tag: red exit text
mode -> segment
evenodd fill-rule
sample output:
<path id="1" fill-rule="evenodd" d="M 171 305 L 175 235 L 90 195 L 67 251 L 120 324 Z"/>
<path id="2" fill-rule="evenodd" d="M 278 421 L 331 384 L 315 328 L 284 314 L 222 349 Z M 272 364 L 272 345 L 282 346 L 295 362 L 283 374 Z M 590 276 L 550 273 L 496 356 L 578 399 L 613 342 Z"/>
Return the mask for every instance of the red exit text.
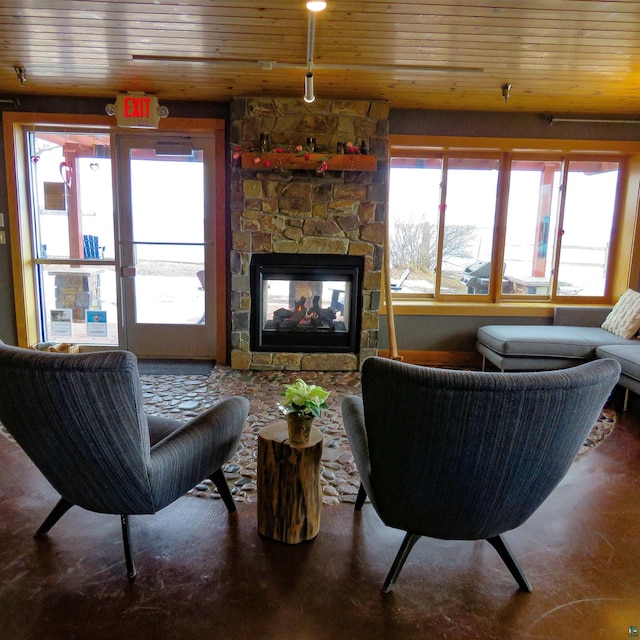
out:
<path id="1" fill-rule="evenodd" d="M 141 97 L 125 96 L 123 107 L 124 116 L 128 118 L 149 118 L 150 114 L 150 109 L 151 97 Z"/>

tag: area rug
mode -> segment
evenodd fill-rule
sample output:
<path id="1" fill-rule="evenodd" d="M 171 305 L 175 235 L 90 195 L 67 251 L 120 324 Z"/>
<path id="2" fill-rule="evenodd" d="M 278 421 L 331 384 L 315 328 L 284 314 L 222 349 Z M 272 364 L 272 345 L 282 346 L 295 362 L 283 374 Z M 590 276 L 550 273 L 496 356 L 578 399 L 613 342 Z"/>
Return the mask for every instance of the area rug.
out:
<path id="1" fill-rule="evenodd" d="M 179 376 L 192 375 L 199 375 L 210 376 L 216 361 L 206 360 L 166 359 L 142 359 L 138 358 L 138 369 L 141 375 L 175 375 Z"/>
<path id="2" fill-rule="evenodd" d="M 577 455 L 577 459 L 598 447 L 613 431 L 617 422 L 617 415 L 614 409 L 605 407 L 589 435 Z"/>

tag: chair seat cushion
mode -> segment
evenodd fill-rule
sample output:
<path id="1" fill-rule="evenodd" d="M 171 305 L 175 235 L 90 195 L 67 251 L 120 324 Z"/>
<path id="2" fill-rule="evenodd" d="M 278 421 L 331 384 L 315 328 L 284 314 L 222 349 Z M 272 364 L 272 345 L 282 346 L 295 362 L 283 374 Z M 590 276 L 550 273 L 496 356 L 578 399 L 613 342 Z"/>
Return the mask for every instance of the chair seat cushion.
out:
<path id="1" fill-rule="evenodd" d="M 477 336 L 479 342 L 498 353 L 507 356 L 526 356 L 589 359 L 594 357 L 596 348 L 603 345 L 616 344 L 628 345 L 630 341 L 618 337 L 600 327 L 586 327 L 543 325 L 488 325 L 479 328 Z"/>

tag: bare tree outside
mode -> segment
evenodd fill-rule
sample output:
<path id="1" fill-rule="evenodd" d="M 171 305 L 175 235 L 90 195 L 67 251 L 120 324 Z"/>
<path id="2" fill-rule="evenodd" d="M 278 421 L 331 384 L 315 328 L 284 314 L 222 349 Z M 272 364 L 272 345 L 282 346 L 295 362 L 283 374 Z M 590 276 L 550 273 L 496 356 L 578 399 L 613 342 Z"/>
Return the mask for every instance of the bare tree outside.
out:
<path id="1" fill-rule="evenodd" d="M 407 222 L 399 222 L 394 224 L 391 229 L 389 250 L 391 263 L 395 268 L 409 268 L 413 271 L 425 273 L 435 271 L 437 262 L 437 237 L 438 225 L 425 221 L 417 221 L 413 219 Z M 447 225 L 445 229 L 443 249 L 443 264 L 452 258 L 459 259 L 473 259 L 472 247 L 476 236 L 475 226 L 470 225 Z"/>

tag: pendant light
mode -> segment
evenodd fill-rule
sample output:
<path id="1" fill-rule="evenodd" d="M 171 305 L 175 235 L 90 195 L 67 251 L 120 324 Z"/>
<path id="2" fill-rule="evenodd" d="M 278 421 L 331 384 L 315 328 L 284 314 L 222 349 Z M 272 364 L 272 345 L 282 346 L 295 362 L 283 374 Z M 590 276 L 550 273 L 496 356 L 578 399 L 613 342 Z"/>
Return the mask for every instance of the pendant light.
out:
<path id="1" fill-rule="evenodd" d="M 313 63 L 313 54 L 315 34 L 316 17 L 316 13 L 326 8 L 326 2 L 315 0 L 307 2 L 306 6 L 309 11 L 308 20 L 307 55 L 307 70 L 304 81 L 304 100 L 307 104 L 315 102 L 314 81 L 312 69 Z"/>

